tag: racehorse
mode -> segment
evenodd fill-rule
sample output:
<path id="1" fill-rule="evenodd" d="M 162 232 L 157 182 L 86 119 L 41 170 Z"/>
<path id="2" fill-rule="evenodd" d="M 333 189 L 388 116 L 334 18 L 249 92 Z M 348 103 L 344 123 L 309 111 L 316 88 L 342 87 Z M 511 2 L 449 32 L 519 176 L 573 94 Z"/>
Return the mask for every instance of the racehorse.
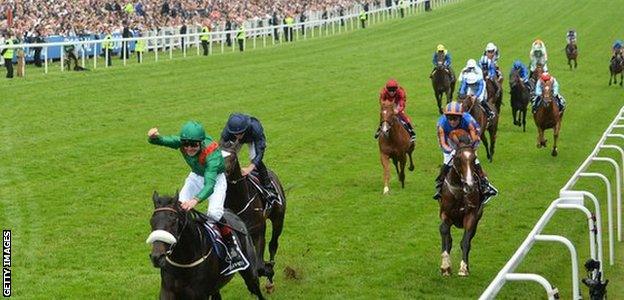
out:
<path id="1" fill-rule="evenodd" d="M 530 92 L 524 83 L 519 73 L 519 70 L 513 69 L 510 78 L 510 87 L 511 103 L 513 119 L 513 124 L 518 126 L 522 126 L 524 132 L 526 132 L 526 122 L 527 106 L 530 100 Z M 518 118 L 515 117 L 518 113 Z"/>
<path id="2" fill-rule="evenodd" d="M 225 160 L 226 168 L 226 175 L 228 184 L 225 203 L 225 207 L 237 213 L 246 224 L 254 244 L 257 257 L 258 275 L 267 277 L 268 283 L 264 286 L 270 294 L 274 288 L 273 278 L 274 274 L 275 257 L 278 247 L 278 241 L 283 229 L 286 206 L 286 199 L 284 190 L 276 174 L 268 169 L 270 179 L 278 194 L 278 200 L 271 203 L 267 202 L 264 190 L 260 191 L 258 187 L 262 188 L 256 173 L 251 176 L 243 176 L 237 154 L 240 144 L 235 142 L 226 142 L 221 145 L 221 150 Z M 269 244 L 269 262 L 264 261 L 264 255 L 266 239 L 266 218 L 271 220 L 272 232 Z"/>
<path id="3" fill-rule="evenodd" d="M 451 80 L 451 70 L 447 68 L 444 64 L 444 55 L 437 54 L 437 64 L 435 69 L 431 77 L 432 85 L 440 114 L 443 113 L 442 109 L 442 105 L 441 101 L 444 94 L 446 94 L 447 104 L 452 101 L 452 97 L 454 90 L 455 86 L 455 82 Z"/>
<path id="4" fill-rule="evenodd" d="M 462 104 L 465 111 L 470 113 L 480 126 L 480 138 L 486 150 L 487 158 L 492 163 L 495 147 L 499 114 L 495 107 L 490 104 L 490 106 L 496 116 L 490 121 L 488 121 L 487 115 L 474 96 L 466 96 L 462 98 Z M 485 85 L 488 86 L 488 103 L 494 100 L 493 87 L 491 82 Z M 489 143 L 486 135 L 486 131 L 489 132 L 490 139 Z"/>
<path id="5" fill-rule="evenodd" d="M 470 139 L 464 130 L 462 134 L 456 138 L 455 144 L 460 145 L 453 159 L 452 168 L 445 178 L 441 191 L 441 200 L 439 201 L 441 222 L 439 227 L 442 243 L 441 255 L 442 261 L 440 269 L 443 276 L 451 276 L 451 266 L 450 253 L 452 245 L 451 228 L 453 225 L 458 228 L 464 228 L 464 233 L 461 243 L 462 255 L 462 259 L 458 273 L 459 276 L 469 276 L 469 254 L 471 247 L 471 241 L 476 233 L 477 226 L 483 212 L 481 204 L 481 200 L 480 179 L 476 173 L 475 168 L 476 155 L 472 147 Z"/>
<path id="6" fill-rule="evenodd" d="M 384 172 L 384 185 L 383 194 L 389 194 L 389 189 L 390 171 L 389 160 L 392 159 L 394 165 L 401 183 L 401 187 L 404 188 L 405 174 L 406 156 L 408 156 L 410 164 L 409 167 L 410 172 L 414 170 L 414 166 L 412 158 L 412 153 L 414 149 L 414 143 L 410 143 L 410 135 L 401 123 L 400 118 L 395 112 L 393 101 L 382 100 L 380 103 L 380 118 L 381 132 L 378 141 L 381 162 Z"/>
<path id="7" fill-rule="evenodd" d="M 565 49 L 566 55 L 568 60 L 568 64 L 571 70 L 573 66 L 571 62 L 574 61 L 574 69 L 578 68 L 577 67 L 577 65 L 578 49 L 576 43 L 568 43 Z"/>
<path id="8" fill-rule="evenodd" d="M 150 222 L 152 231 L 146 242 L 152 244 L 152 250 L 150 256 L 153 266 L 161 269 L 161 278 L 160 299 L 221 299 L 219 290 L 231 280 L 234 274 L 223 276 L 221 272 L 221 263 L 211 242 L 207 237 L 204 223 L 207 217 L 195 210 L 185 211 L 180 207 L 177 193 L 174 197 L 166 196 L 160 196 L 155 191 L 152 197 L 154 208 Z M 258 275 L 255 267 L 256 263 L 254 249 L 243 222 L 236 216 L 226 209 L 224 217 L 241 244 L 240 246 L 251 266 L 239 272 L 243 278 L 248 289 L 252 293 L 259 299 L 265 299 L 260 291 Z"/>
<path id="9" fill-rule="evenodd" d="M 612 81 L 613 80 L 614 80 L 613 84 L 617 84 L 617 74 L 620 74 L 620 86 L 624 85 L 623 84 L 624 70 L 624 59 L 619 55 L 615 55 L 617 56 L 613 59 L 611 61 L 609 69 L 610 71 L 610 75 L 609 86 L 611 85 Z"/>
<path id="10" fill-rule="evenodd" d="M 554 98 L 552 89 L 553 81 L 551 80 L 544 83 L 542 96 L 537 109 L 533 115 L 534 116 L 534 120 L 538 130 L 537 144 L 537 148 L 546 147 L 547 140 L 544 137 L 544 131 L 547 129 L 553 128 L 554 139 L 554 143 L 551 155 L 556 157 L 558 153 L 557 146 L 557 142 L 561 125 L 561 116 L 557 102 Z"/>

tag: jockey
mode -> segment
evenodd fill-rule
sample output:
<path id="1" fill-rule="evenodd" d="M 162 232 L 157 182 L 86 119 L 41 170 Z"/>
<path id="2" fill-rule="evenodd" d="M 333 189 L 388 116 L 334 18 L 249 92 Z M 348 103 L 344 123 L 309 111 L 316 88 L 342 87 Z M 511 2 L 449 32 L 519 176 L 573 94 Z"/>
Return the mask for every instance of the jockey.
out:
<path id="1" fill-rule="evenodd" d="M 624 44 L 621 40 L 616 40 L 613 45 L 612 48 L 612 54 L 611 61 L 617 57 L 615 56 L 619 56 L 622 57 L 622 48 Z"/>
<path id="2" fill-rule="evenodd" d="M 489 120 L 493 119 L 495 115 L 487 102 L 486 97 L 486 93 L 485 84 L 482 73 L 476 66 L 476 61 L 473 59 L 469 59 L 467 63 L 465 70 L 462 74 L 462 80 L 460 88 L 458 94 L 460 97 L 469 96 L 475 96 L 487 114 Z"/>
<path id="3" fill-rule="evenodd" d="M 452 102 L 447 105 L 443 115 L 439 117 L 437 127 L 438 141 L 444 157 L 443 164 L 439 175 L 436 179 L 436 194 L 432 197 L 438 201 L 441 197 L 441 191 L 442 185 L 446 176 L 452 167 L 452 160 L 455 154 L 455 146 L 449 138 L 449 134 L 453 131 L 459 129 L 464 130 L 469 133 L 472 141 L 472 146 L 476 153 L 478 147 L 480 142 L 480 129 L 479 125 L 473 117 L 468 113 L 463 111 L 462 103 Z M 496 188 L 490 183 L 477 158 L 475 161 L 475 168 L 481 179 L 483 195 L 483 204 L 487 203 L 491 197 L 495 196 L 498 192 Z"/>
<path id="4" fill-rule="evenodd" d="M 229 228 L 222 219 L 224 212 L 224 203 L 226 195 L 227 185 L 224 160 L 218 145 L 210 136 L 206 134 L 202 125 L 195 121 L 189 121 L 184 124 L 179 135 L 161 136 L 157 128 L 151 128 L 148 132 L 148 143 L 172 148 L 180 151 L 184 159 L 191 169 L 180 192 L 179 199 L 182 209 L 188 211 L 204 200 L 209 199 L 207 214 L 209 223 L 217 225 L 228 248 L 229 257 L 225 259 L 230 265 L 221 273 L 230 274 L 249 267 L 249 263 L 238 249 L 236 239 Z"/>
<path id="5" fill-rule="evenodd" d="M 559 94 L 559 83 L 555 77 L 550 75 L 548 72 L 544 72 L 540 78 L 535 86 L 535 96 L 533 99 L 533 113 L 537 112 L 537 106 L 542 98 L 544 84 L 550 80 L 552 80 L 552 93 L 556 100 L 559 107 L 559 114 L 562 115 L 566 104 L 565 100 L 561 94 Z"/>
<path id="6" fill-rule="evenodd" d="M 412 122 L 405 112 L 406 102 L 406 93 L 404 89 L 399 86 L 398 82 L 394 79 L 389 79 L 386 84 L 381 90 L 379 100 L 380 102 L 384 100 L 393 101 L 395 105 L 395 112 L 400 118 L 401 123 L 410 135 L 410 142 L 414 142 L 415 138 L 415 133 L 413 129 Z M 381 132 L 381 125 L 375 134 L 375 138 L 377 138 Z"/>
<path id="7" fill-rule="evenodd" d="M 511 79 L 511 75 L 514 70 L 518 70 L 523 82 L 527 88 L 531 91 L 533 88 L 532 89 L 531 83 L 529 79 L 529 73 L 525 65 L 519 60 L 515 60 L 512 65 L 512 69 L 510 72 L 510 81 Z"/>
<path id="8" fill-rule="evenodd" d="M 455 82 L 455 78 L 454 73 L 451 67 L 452 59 L 450 54 L 444 45 L 440 44 L 438 46 L 437 44 L 436 52 L 434 52 L 432 60 L 433 68 L 434 68 L 430 76 L 430 79 L 433 75 L 433 71 L 434 72 L 437 65 L 437 58 L 440 54 L 444 56 L 444 64 L 448 71 L 450 78 L 451 82 Z"/>
<path id="9" fill-rule="evenodd" d="M 478 74 L 482 76 L 484 74 L 483 73 L 480 67 L 479 67 L 474 59 L 469 59 L 467 62 L 466 67 L 465 67 L 461 70 L 459 80 L 463 82 L 466 75 L 472 73 Z"/>
<path id="10" fill-rule="evenodd" d="M 530 71 L 533 72 L 538 64 L 541 64 L 543 67 L 543 71 L 546 72 L 548 71 L 547 64 L 548 57 L 545 45 L 539 38 L 533 42 L 530 53 L 530 58 L 531 62 L 530 67 Z"/>
<path id="11" fill-rule="evenodd" d="M 257 118 L 247 115 L 239 113 L 234 113 L 229 116 L 227 123 L 221 134 L 221 143 L 230 142 L 238 142 L 239 145 L 248 144 L 249 148 L 249 157 L 251 161 L 249 166 L 241 169 L 242 176 L 246 176 L 255 169 L 258 173 L 260 181 L 268 193 L 268 197 L 267 201 L 273 201 L 277 199 L 277 193 L 271 182 L 266 165 L 264 164 L 263 159 L 266 146 L 266 140 L 263 128 L 260 122 Z"/>
<path id="12" fill-rule="evenodd" d="M 489 42 L 486 46 L 484 53 L 481 58 L 479 62 L 483 70 L 485 70 L 487 75 L 485 79 L 490 79 L 494 82 L 496 90 L 495 94 L 497 98 L 501 92 L 500 81 L 502 76 L 497 65 L 497 61 L 499 56 L 497 47 L 493 43 Z"/>
<path id="13" fill-rule="evenodd" d="M 566 36 L 566 40 L 568 44 L 575 43 L 576 43 L 577 35 L 576 31 L 573 29 L 569 29 Z"/>

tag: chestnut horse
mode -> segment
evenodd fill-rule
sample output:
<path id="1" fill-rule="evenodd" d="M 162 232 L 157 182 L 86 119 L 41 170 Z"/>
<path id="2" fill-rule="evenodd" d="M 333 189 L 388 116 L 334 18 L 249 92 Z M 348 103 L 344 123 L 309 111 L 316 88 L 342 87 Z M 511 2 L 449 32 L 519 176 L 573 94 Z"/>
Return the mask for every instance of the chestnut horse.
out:
<path id="1" fill-rule="evenodd" d="M 228 184 L 225 203 L 225 207 L 237 213 L 246 224 L 253 242 L 257 256 L 257 264 L 259 276 L 266 276 L 269 282 L 264 286 L 269 294 L 274 290 L 273 278 L 274 274 L 275 257 L 278 247 L 278 241 L 283 229 L 286 206 L 286 199 L 284 190 L 276 174 L 268 169 L 270 179 L 277 193 L 278 200 L 268 204 L 265 193 L 259 192 L 256 187 L 259 183 L 255 184 L 251 176 L 242 176 L 240 165 L 237 154 L 240 145 L 235 142 L 221 143 L 221 151 L 224 157 Z M 269 262 L 264 261 L 264 253 L 266 240 L 265 236 L 267 227 L 266 222 L 267 217 L 271 222 L 271 239 L 269 243 Z"/>
<path id="2" fill-rule="evenodd" d="M 566 55 L 568 60 L 568 64 L 571 70 L 573 66 L 571 62 L 574 61 L 574 69 L 578 68 L 577 67 L 577 65 L 578 49 L 576 43 L 572 42 L 568 43 L 565 49 Z"/>
<path id="3" fill-rule="evenodd" d="M 610 70 L 610 74 L 609 87 L 612 83 L 612 79 L 614 84 L 617 84 L 617 74 L 620 74 L 620 86 L 622 86 L 624 81 L 623 79 L 624 75 L 624 60 L 621 55 L 615 55 L 617 56 L 613 59 L 611 61 L 609 69 Z"/>
<path id="4" fill-rule="evenodd" d="M 498 123 L 499 115 L 495 107 L 491 103 L 490 106 L 496 116 L 492 120 L 488 122 L 487 114 L 478 102 L 475 96 L 465 96 L 462 100 L 462 104 L 465 111 L 470 113 L 480 126 L 480 137 L 483 144 L 486 149 L 487 158 L 491 162 L 493 161 Z M 488 96 L 488 103 L 493 102 L 495 97 L 493 94 L 493 82 L 486 83 Z M 489 143 L 486 134 L 486 130 L 489 134 L 490 138 Z"/>
<path id="5" fill-rule="evenodd" d="M 155 268 L 160 268 L 161 279 L 160 292 L 160 299 L 222 299 L 219 290 L 231 280 L 234 274 L 225 276 L 221 274 L 221 263 L 204 227 L 206 216 L 195 210 L 185 211 L 181 208 L 177 193 L 174 197 L 166 196 L 160 196 L 155 191 L 152 197 L 154 208 L 150 221 L 152 231 L 146 242 L 152 245 L 150 258 Z M 227 209 L 223 216 L 240 242 L 240 247 L 250 264 L 247 269 L 239 271 L 249 291 L 259 299 L 264 299 L 260 290 L 254 250 L 252 242 L 248 235 L 243 221 Z"/>
<path id="6" fill-rule="evenodd" d="M 530 80 L 532 80 L 534 85 L 535 87 L 535 85 L 539 79 L 542 73 L 544 72 L 543 65 L 538 63 L 536 66 L 536 67 L 532 73 L 531 72 Z"/>
<path id="7" fill-rule="evenodd" d="M 537 148 L 546 147 L 547 140 L 544 137 L 544 131 L 551 128 L 553 129 L 554 139 L 554 143 L 551 155 L 556 157 L 558 153 L 557 146 L 557 142 L 561 125 L 562 114 L 560 114 L 559 107 L 556 100 L 554 98 L 552 89 L 553 81 L 549 80 L 548 82 L 545 82 L 542 88 L 542 96 L 537 109 L 533 115 L 538 132 L 537 143 Z"/>
<path id="8" fill-rule="evenodd" d="M 414 149 L 414 143 L 410 143 L 410 135 L 401 123 L 400 118 L 394 111 L 394 105 L 393 101 L 388 101 L 382 100 L 380 103 L 380 120 L 381 132 L 378 141 L 381 162 L 384 172 L 383 178 L 384 184 L 383 194 L 389 194 L 390 169 L 389 162 L 391 158 L 394 165 L 401 183 L 401 187 L 404 188 L 405 174 L 406 156 L 409 157 L 410 164 L 409 168 L 410 172 L 414 170 L 414 166 L 412 158 L 412 153 Z"/>
<path id="9" fill-rule="evenodd" d="M 451 80 L 451 76 L 450 74 L 451 70 L 444 65 L 444 55 L 438 54 L 437 57 L 437 64 L 435 69 L 431 76 L 431 80 L 439 111 L 439 115 L 443 113 L 442 109 L 442 105 L 441 101 L 444 94 L 446 95 L 447 104 L 452 101 L 452 97 L 454 90 L 455 86 L 455 82 Z"/>
<path id="10" fill-rule="evenodd" d="M 462 259 L 458 273 L 459 276 L 469 276 L 469 254 L 471 247 L 471 241 L 476 233 L 477 226 L 483 212 L 481 204 L 481 200 L 480 179 L 476 173 L 475 168 L 476 155 L 466 132 L 457 139 L 460 146 L 457 150 L 452 162 L 452 168 L 445 178 L 441 191 L 441 199 L 439 202 L 440 209 L 439 214 L 441 221 L 439 228 L 442 242 L 441 245 L 441 254 L 442 262 L 440 268 L 442 276 L 451 276 L 451 265 L 450 254 L 452 245 L 451 228 L 453 225 L 458 228 L 464 228 L 464 233 L 461 243 L 462 255 Z"/>
<path id="11" fill-rule="evenodd" d="M 513 124 L 518 126 L 522 126 L 523 132 L 526 132 L 526 122 L 527 106 L 530 101 L 530 92 L 524 83 L 520 75 L 519 70 L 515 69 L 511 71 L 510 80 L 510 87 L 511 103 L 513 119 Z M 516 119 L 516 114 L 518 116 Z"/>

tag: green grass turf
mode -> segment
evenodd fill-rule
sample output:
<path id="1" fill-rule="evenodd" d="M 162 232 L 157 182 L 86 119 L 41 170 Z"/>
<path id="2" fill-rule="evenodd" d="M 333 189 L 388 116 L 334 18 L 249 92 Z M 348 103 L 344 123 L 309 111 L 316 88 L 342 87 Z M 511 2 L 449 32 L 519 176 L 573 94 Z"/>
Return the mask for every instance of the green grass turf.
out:
<path id="1" fill-rule="evenodd" d="M 202 121 L 210 134 L 217 136 L 231 111 L 243 111 L 262 119 L 268 137 L 267 164 L 279 174 L 284 185 L 291 188 L 286 223 L 277 258 L 276 299 L 334 298 L 449 299 L 478 297 L 517 248 L 560 189 L 591 150 L 624 101 L 622 87 L 608 87 L 608 64 L 611 42 L 624 34 L 616 24 L 624 1 L 466 1 L 400 20 L 392 20 L 363 30 L 262 50 L 208 57 L 191 57 L 125 67 L 118 66 L 81 73 L 34 74 L 22 79 L 0 80 L 0 167 L 0 227 L 13 229 L 13 295 L 20 298 L 154 298 L 158 294 L 160 275 L 147 258 L 151 248 L 143 242 L 150 232 L 151 192 L 172 193 L 180 186 L 188 171 L 178 153 L 146 144 L 146 131 L 156 125 L 164 134 L 177 133 L 182 123 L 190 118 Z M 557 159 L 535 146 L 536 130 L 531 118 L 526 134 L 511 124 L 507 83 L 494 163 L 483 163 L 501 193 L 486 209 L 472 246 L 470 278 L 442 278 L 439 274 L 438 204 L 430 198 L 441 158 L 435 135 L 437 113 L 429 79 L 431 53 L 440 42 L 451 50 L 457 72 L 468 58 L 478 58 L 487 42 L 494 41 L 502 51 L 501 65 L 505 74 L 516 57 L 527 61 L 530 43 L 539 36 L 548 46 L 551 71 L 559 80 L 569 105 L 564 119 Z M 389 77 L 396 77 L 408 92 L 408 112 L 414 120 L 418 137 L 414 154 L 416 170 L 408 174 L 405 189 L 401 189 L 393 173 L 391 196 L 382 196 L 382 175 L 376 141 L 371 138 L 378 121 L 378 90 Z M 517 271 L 541 273 L 560 289 L 563 298 L 570 299 L 570 256 L 562 245 L 537 243 Z M 577 212 L 558 213 L 545 233 L 562 234 L 575 242 L 582 262 L 589 256 L 585 219 Z M 616 266 L 606 266 L 610 299 L 624 298 L 624 246 L 617 244 Z M 538 284 L 513 282 L 502 288 L 500 299 L 536 299 L 546 295 Z M 569 72 L 564 55 L 565 31 L 572 26 L 579 32 L 579 70 Z M 239 278 L 222 290 L 227 300 L 249 297 Z M 604 189 L 598 181 L 583 178 L 577 186 L 592 189 L 605 202 Z M 461 231 L 454 229 L 453 270 L 458 270 Z M 299 279 L 286 279 L 282 271 L 287 265 L 298 271 Z M 591 169 L 609 171 L 608 166 L 599 164 Z M 617 153 L 605 152 L 618 159 Z"/>

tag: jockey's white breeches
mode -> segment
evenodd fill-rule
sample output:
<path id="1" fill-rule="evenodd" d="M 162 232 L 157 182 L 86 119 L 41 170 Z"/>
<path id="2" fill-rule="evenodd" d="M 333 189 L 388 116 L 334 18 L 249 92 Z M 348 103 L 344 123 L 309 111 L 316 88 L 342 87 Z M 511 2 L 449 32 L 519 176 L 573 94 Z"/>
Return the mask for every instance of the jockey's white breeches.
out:
<path id="1" fill-rule="evenodd" d="M 219 173 L 216 178 L 216 180 L 213 193 L 208 198 L 208 206 L 207 215 L 210 219 L 210 221 L 217 222 L 220 220 L 224 213 L 224 203 L 226 195 L 227 185 L 226 177 L 224 173 Z M 179 196 L 179 201 L 184 202 L 190 200 L 202 190 L 204 186 L 204 177 L 191 172 L 186 179 Z"/>

